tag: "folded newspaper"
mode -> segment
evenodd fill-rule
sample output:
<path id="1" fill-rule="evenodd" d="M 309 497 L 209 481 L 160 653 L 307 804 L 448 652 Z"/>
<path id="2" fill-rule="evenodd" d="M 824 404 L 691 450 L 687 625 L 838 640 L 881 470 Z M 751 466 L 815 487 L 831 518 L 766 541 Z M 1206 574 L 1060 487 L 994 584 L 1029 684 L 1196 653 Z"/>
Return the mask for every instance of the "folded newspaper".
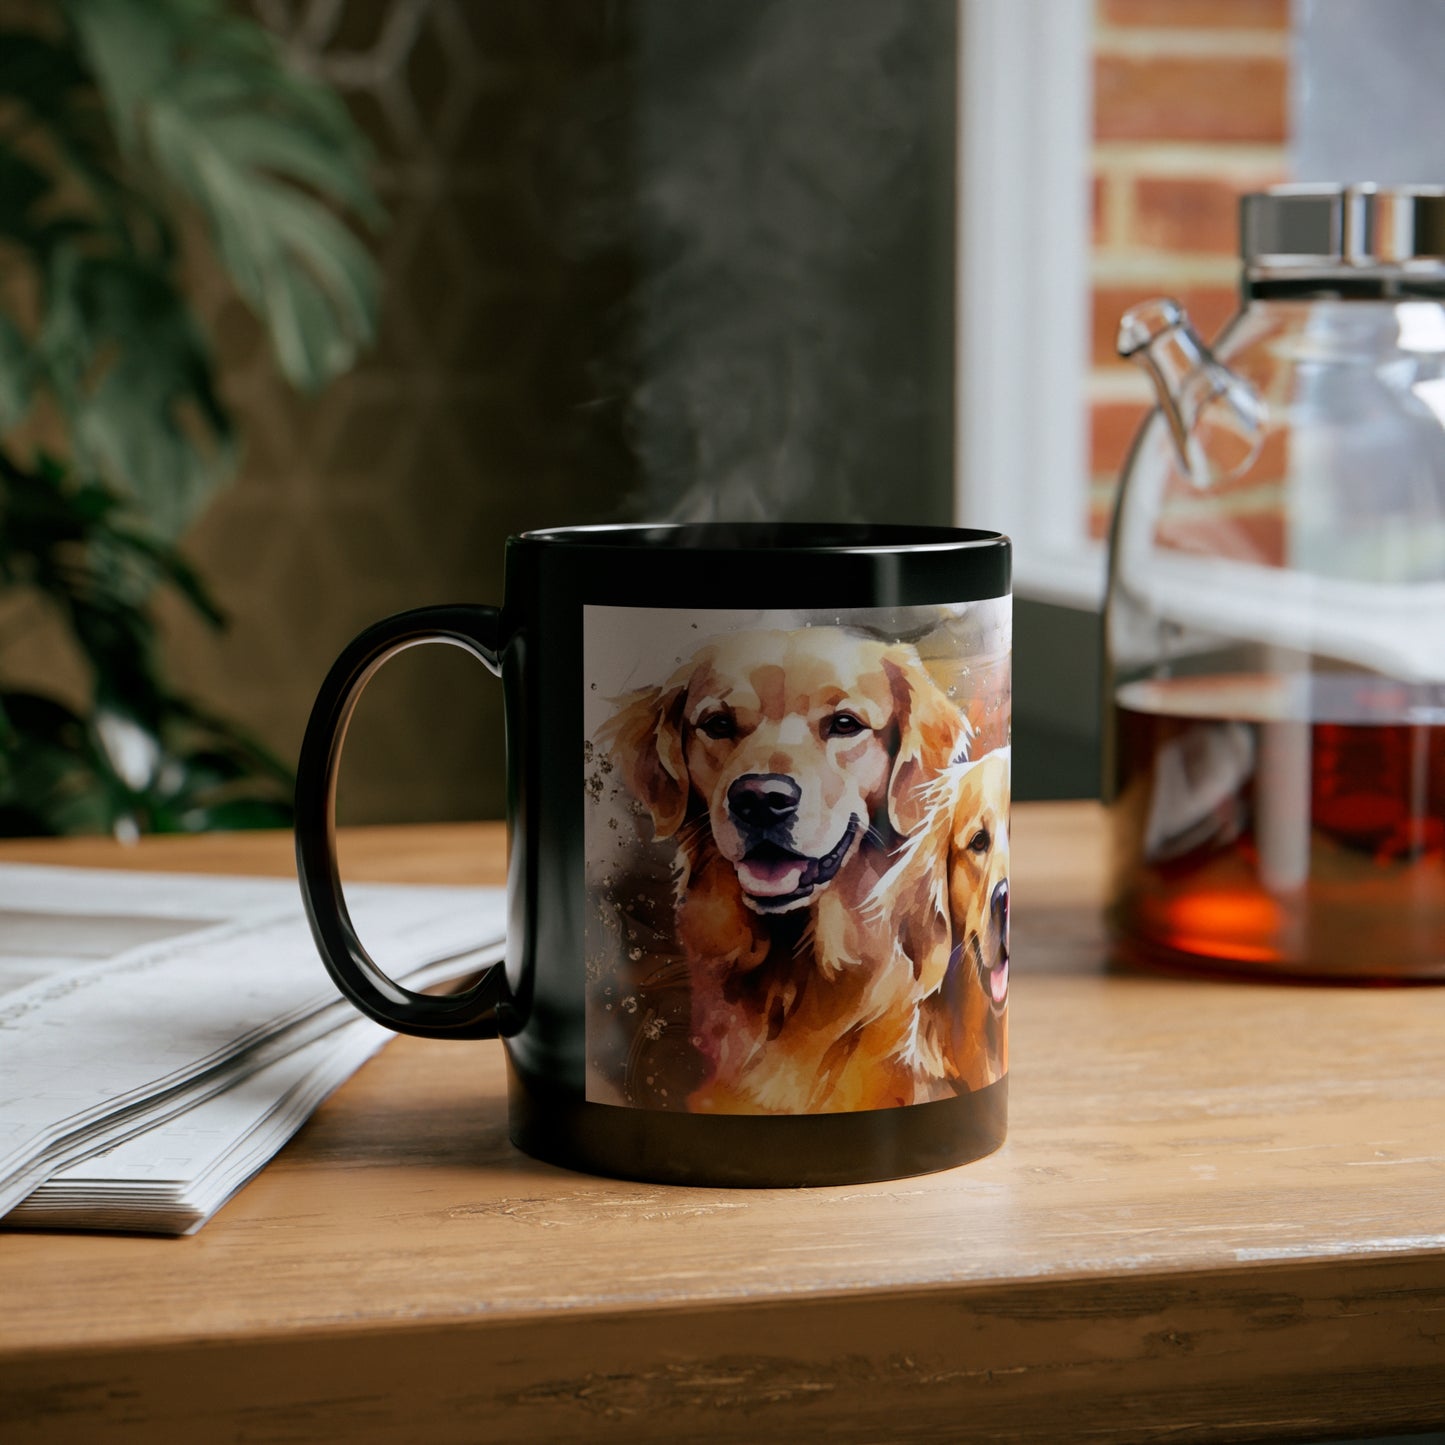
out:
<path id="1" fill-rule="evenodd" d="M 0 1226 L 193 1233 L 267 1162 L 326 1096 L 392 1036 L 343 1002 L 316 955 L 295 882 L 0 864 Z M 371 953 L 393 976 L 420 990 L 462 978 L 502 956 L 506 903 L 501 889 L 368 885 L 348 888 L 348 908 Z"/>

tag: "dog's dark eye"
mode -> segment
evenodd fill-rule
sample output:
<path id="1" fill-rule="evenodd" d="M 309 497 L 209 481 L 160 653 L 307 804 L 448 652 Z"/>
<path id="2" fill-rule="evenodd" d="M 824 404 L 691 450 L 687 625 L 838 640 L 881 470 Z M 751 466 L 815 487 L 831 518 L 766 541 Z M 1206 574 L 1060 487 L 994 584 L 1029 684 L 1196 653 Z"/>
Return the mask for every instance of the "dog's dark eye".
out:
<path id="1" fill-rule="evenodd" d="M 842 712 L 830 716 L 825 726 L 825 737 L 853 737 L 868 729 L 861 719 L 850 713 Z"/>
<path id="2" fill-rule="evenodd" d="M 698 724 L 698 730 L 710 739 L 717 740 L 725 740 L 734 737 L 737 731 L 735 719 L 728 713 L 717 713 Z"/>
<path id="3" fill-rule="evenodd" d="M 968 841 L 967 847 L 970 852 L 982 854 L 990 848 L 992 841 L 991 836 L 987 829 L 978 829 Z"/>

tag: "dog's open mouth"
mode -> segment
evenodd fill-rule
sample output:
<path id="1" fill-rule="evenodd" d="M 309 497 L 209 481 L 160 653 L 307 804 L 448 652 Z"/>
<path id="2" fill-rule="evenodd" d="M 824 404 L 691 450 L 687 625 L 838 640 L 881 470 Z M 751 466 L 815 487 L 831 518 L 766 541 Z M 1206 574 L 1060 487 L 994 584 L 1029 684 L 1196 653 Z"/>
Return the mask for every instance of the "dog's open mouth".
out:
<path id="1" fill-rule="evenodd" d="M 979 936 L 975 934 L 972 941 L 975 966 L 982 982 L 989 995 L 991 1005 L 994 1013 L 1001 1013 L 1007 1003 L 1009 979 L 1009 954 L 1007 942 L 1003 943 L 992 960 L 985 960 Z"/>
<path id="2" fill-rule="evenodd" d="M 853 817 L 840 842 L 822 858 L 811 858 L 771 843 L 763 843 L 752 848 L 736 866 L 745 899 L 756 911 L 781 912 L 796 906 L 806 900 L 815 890 L 829 882 L 840 868 L 858 833 L 859 821 Z"/>

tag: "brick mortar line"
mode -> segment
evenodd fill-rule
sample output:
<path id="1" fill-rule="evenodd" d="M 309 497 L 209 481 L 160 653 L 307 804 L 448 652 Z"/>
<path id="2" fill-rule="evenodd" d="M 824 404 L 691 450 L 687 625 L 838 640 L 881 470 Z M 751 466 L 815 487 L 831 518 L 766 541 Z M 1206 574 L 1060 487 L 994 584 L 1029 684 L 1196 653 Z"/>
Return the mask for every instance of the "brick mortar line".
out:
<path id="1" fill-rule="evenodd" d="M 1165 252 L 1152 248 L 1104 248 L 1094 248 L 1089 265 L 1089 279 L 1091 287 L 1131 285 L 1135 283 L 1214 287 L 1219 286 L 1236 287 L 1239 281 L 1240 263 L 1236 255 L 1207 255 L 1200 253 Z"/>
<path id="2" fill-rule="evenodd" d="M 1216 142 L 1095 141 L 1091 150 L 1091 160 L 1096 170 L 1107 168 L 1112 173 L 1143 171 L 1168 178 L 1211 178 L 1227 171 L 1246 173 L 1286 172 L 1288 168 L 1288 147 L 1283 145 Z"/>
<path id="3" fill-rule="evenodd" d="M 1183 246 L 1164 247 L 1137 240 L 1132 246 L 1126 241 L 1115 245 L 1097 247 L 1094 254 L 1099 266 L 1091 272 L 1094 283 L 1111 287 L 1130 284 L 1136 279 L 1166 278 L 1182 286 L 1235 286 L 1239 278 L 1239 261 L 1237 248 L 1201 247 L 1189 250 Z"/>
<path id="4" fill-rule="evenodd" d="M 1121 361 L 1118 367 L 1105 370 L 1091 367 L 1086 373 L 1084 399 L 1088 405 L 1137 404 L 1150 405 L 1154 399 L 1152 387 L 1148 380 L 1138 368 Z"/>
<path id="5" fill-rule="evenodd" d="M 1290 59 L 1292 38 L 1289 32 L 1252 29 L 1207 29 L 1164 27 L 1121 27 L 1096 23 L 1092 47 L 1096 56 L 1142 59 Z"/>
<path id="6" fill-rule="evenodd" d="M 1185 521 L 1202 521 L 1279 516 L 1283 514 L 1287 501 L 1284 482 L 1268 482 L 1250 490 L 1207 495 L 1202 494 L 1199 498 L 1177 498 L 1170 503 L 1170 518 Z M 1094 472 L 1089 473 L 1088 491 L 1091 502 L 1113 500 L 1122 479 L 1122 466 L 1120 473 Z"/>
<path id="7" fill-rule="evenodd" d="M 1239 517 L 1278 515 L 1286 508 L 1287 496 L 1284 482 L 1271 480 L 1246 489 L 1216 493 L 1200 493 L 1198 497 L 1178 496 L 1169 503 L 1170 520 L 1211 520 L 1222 516 Z"/>
<path id="8" fill-rule="evenodd" d="M 1130 158 L 1107 157 L 1095 161 L 1092 174 L 1115 185 L 1127 188 L 1138 182 L 1162 182 L 1201 186 L 1215 184 L 1237 188 L 1259 188 L 1287 181 L 1287 166 L 1283 157 L 1270 164 L 1249 164 L 1236 162 L 1231 164 L 1192 165 L 1187 168 L 1176 166 L 1166 158 L 1160 164 L 1146 154 Z"/>

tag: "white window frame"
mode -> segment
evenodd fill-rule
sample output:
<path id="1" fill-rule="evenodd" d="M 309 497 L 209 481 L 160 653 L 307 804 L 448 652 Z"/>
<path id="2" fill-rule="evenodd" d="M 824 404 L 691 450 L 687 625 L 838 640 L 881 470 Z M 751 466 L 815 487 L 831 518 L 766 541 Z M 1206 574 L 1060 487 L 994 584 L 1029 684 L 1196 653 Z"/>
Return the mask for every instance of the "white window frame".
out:
<path id="1" fill-rule="evenodd" d="M 1087 406 L 1093 0 L 959 0 L 955 509 L 958 524 L 1006 531 L 1014 541 L 1014 590 L 1019 596 L 1086 609 L 1103 605 L 1105 548 L 1088 537 Z"/>

